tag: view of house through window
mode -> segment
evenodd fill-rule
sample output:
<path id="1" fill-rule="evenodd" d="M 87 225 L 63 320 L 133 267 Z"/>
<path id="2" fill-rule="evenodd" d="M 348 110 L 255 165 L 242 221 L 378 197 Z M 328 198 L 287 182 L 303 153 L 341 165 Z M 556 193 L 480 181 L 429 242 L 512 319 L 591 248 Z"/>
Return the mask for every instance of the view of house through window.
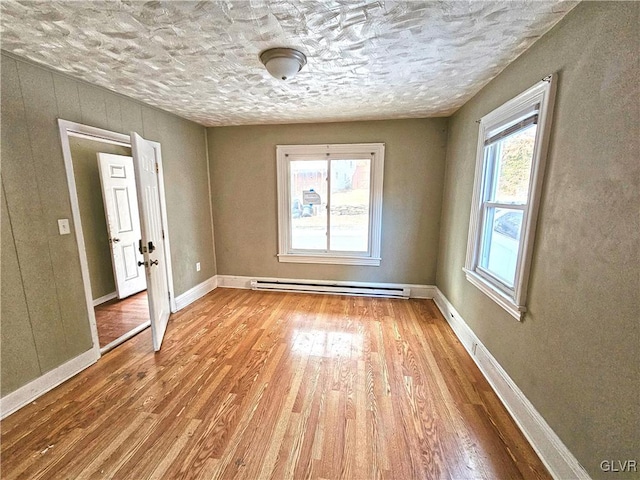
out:
<path id="1" fill-rule="evenodd" d="M 330 262 L 320 261 L 324 263 L 379 264 L 382 192 L 382 171 L 384 148 L 382 144 L 341 145 L 279 146 L 278 151 L 280 256 L 281 261 L 317 261 L 320 256 L 334 260 Z"/>
<path id="2" fill-rule="evenodd" d="M 352 252 L 364 252 L 368 251 L 369 233 L 370 186 L 370 160 L 348 160 L 292 161 L 290 165 L 291 183 L 291 245 L 293 249 Z"/>

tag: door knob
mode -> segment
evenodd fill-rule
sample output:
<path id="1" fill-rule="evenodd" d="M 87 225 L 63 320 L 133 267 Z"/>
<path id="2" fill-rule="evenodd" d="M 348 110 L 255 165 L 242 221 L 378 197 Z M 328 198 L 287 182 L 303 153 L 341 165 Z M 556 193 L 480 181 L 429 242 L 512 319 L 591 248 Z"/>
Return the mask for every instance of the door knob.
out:
<path id="1" fill-rule="evenodd" d="M 158 265 L 158 261 L 157 259 L 155 260 L 151 260 L 150 262 L 150 266 L 157 265 Z"/>
<path id="2" fill-rule="evenodd" d="M 148 266 L 147 262 L 143 262 L 139 261 L 137 262 L 138 266 L 140 266 L 144 265 L 146 267 Z"/>
<path id="3" fill-rule="evenodd" d="M 115 237 L 109 240 L 113 243 L 118 243 L 120 240 L 121 239 Z"/>

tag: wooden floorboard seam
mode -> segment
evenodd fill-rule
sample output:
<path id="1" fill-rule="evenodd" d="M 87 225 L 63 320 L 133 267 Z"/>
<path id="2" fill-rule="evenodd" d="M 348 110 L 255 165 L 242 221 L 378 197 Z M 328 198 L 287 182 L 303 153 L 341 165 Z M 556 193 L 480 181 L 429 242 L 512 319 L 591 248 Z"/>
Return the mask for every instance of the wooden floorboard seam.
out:
<path id="1" fill-rule="evenodd" d="M 547 471 L 431 300 L 408 300 L 217 289 L 171 317 L 162 350 L 154 354 L 148 329 L 102 357 L 96 364 L 0 422 L 0 478 L 131 478 L 284 479 L 295 478 L 338 479 L 549 479 Z"/>

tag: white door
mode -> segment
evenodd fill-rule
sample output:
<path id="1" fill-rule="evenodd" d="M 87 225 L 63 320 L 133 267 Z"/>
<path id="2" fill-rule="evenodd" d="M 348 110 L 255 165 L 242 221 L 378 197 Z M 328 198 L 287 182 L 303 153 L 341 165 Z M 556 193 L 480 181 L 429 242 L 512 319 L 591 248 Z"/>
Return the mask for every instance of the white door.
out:
<path id="1" fill-rule="evenodd" d="M 142 245 L 147 279 L 149 306 L 154 350 L 159 351 L 163 339 L 170 313 L 169 293 L 166 269 L 164 245 L 164 234 L 162 220 L 158 179 L 157 157 L 161 155 L 159 144 L 145 140 L 133 131 L 131 137 L 132 152 L 134 161 L 141 213 L 141 223 Z"/>
<path id="2" fill-rule="evenodd" d="M 102 153 L 97 153 L 104 206 L 108 232 L 116 289 L 118 298 L 124 298 L 141 291 L 147 288 L 144 269 L 137 263 L 143 260 L 142 254 L 138 251 L 141 237 L 140 221 L 133 161 L 132 157 Z"/>

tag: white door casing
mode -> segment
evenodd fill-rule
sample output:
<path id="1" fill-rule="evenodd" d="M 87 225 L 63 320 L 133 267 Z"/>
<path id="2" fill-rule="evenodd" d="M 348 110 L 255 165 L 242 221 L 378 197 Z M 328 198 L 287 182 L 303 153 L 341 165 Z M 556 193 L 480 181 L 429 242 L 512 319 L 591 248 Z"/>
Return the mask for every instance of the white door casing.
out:
<path id="1" fill-rule="evenodd" d="M 144 260 L 139 250 L 139 243 L 141 239 L 139 211 L 133 161 L 132 157 L 102 153 L 97 154 L 104 207 L 107 225 L 117 296 L 121 299 L 146 289 L 147 285 L 144 269 L 137 263 Z"/>
<path id="2" fill-rule="evenodd" d="M 61 119 L 58 119 L 58 124 L 72 215 L 72 229 L 75 234 L 86 306 L 93 345 L 94 360 L 100 359 L 102 353 L 99 344 L 98 332 L 95 317 L 88 262 L 87 258 L 74 170 L 69 138 L 72 137 L 83 138 L 114 145 L 126 147 L 131 147 L 131 140 L 129 135 L 119 133 Z M 160 143 L 151 142 L 158 153 L 157 160 L 159 168 L 158 180 L 165 237 L 164 241 L 166 268 L 166 277 L 171 298 L 170 302 L 173 313 L 177 311 L 177 306 L 174 295 L 173 276 L 171 265 L 170 230 L 166 209 L 166 197 L 164 189 L 162 159 L 160 153 Z"/>
<path id="3" fill-rule="evenodd" d="M 132 132 L 131 137 L 132 154 L 136 172 L 136 182 L 139 195 L 139 203 L 141 211 L 141 225 L 142 245 L 147 279 L 150 316 L 154 351 L 160 350 L 170 313 L 169 291 L 166 273 L 166 264 L 163 225 L 160 203 L 160 187 L 158 179 L 158 158 L 161 154 L 159 144 L 145 140 L 138 133 Z"/>

